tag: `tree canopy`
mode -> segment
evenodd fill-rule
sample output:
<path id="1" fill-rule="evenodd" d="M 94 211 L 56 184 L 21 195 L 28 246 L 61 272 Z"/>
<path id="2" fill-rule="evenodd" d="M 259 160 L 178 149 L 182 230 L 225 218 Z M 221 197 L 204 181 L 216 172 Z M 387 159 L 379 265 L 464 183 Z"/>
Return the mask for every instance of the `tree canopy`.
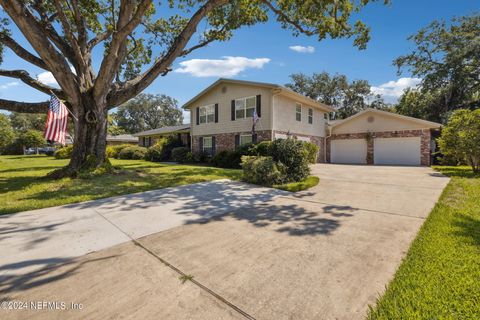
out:
<path id="1" fill-rule="evenodd" d="M 440 150 L 445 156 L 453 158 L 459 162 L 468 163 L 472 168 L 473 172 L 480 172 L 480 109 L 474 110 L 461 109 L 454 111 L 448 122 L 444 127 L 440 138 L 438 139 Z"/>
<path id="2" fill-rule="evenodd" d="M 392 107 L 385 103 L 381 97 L 373 93 L 370 85 L 367 80 L 356 80 L 350 81 L 345 75 L 337 74 L 331 75 L 326 72 L 314 73 L 310 76 L 301 73 L 290 75 L 292 82 L 285 85 L 295 91 L 313 99 L 331 106 L 335 108 L 336 118 L 342 119 L 350 116 L 366 108 L 388 109 Z"/>
<path id="3" fill-rule="evenodd" d="M 405 93 L 400 102 L 398 113 L 409 115 L 413 113 L 425 119 L 445 122 L 452 111 L 463 108 L 475 109 L 480 107 L 480 14 L 454 18 L 449 24 L 445 21 L 434 21 L 428 26 L 420 30 L 409 38 L 415 44 L 415 48 L 411 53 L 398 57 L 394 62 L 400 73 L 405 69 L 412 74 L 423 79 L 420 88 L 415 92 L 411 90 Z"/>
<path id="4" fill-rule="evenodd" d="M 181 109 L 178 108 L 176 100 L 166 95 L 140 94 L 119 107 L 117 112 L 114 115 L 117 125 L 128 133 L 136 133 L 147 130 L 159 128 L 165 126 L 171 126 L 183 124 L 183 115 Z"/>
<path id="5" fill-rule="evenodd" d="M 155 3 L 151 0 L 100 0 L 0 0 L 2 16 L 0 23 L 0 54 L 7 48 L 19 57 L 32 65 L 50 72 L 58 83 L 59 88 L 49 86 L 32 77 L 27 70 L 9 69 L 0 69 L 0 76 L 16 78 L 33 88 L 48 94 L 52 92 L 63 100 L 76 117 L 73 152 L 69 165 L 52 176 L 74 175 L 81 169 L 99 167 L 104 163 L 108 122 L 108 111 L 126 102 L 140 93 L 158 77 L 168 75 L 176 59 L 184 56 L 215 41 L 228 41 L 237 29 L 274 19 L 285 29 L 289 30 L 295 35 L 303 34 L 321 39 L 330 38 L 353 38 L 353 45 L 363 49 L 369 38 L 369 28 L 353 16 L 372 0 L 327 0 L 307 1 L 285 0 L 203 0 L 199 1 L 185 0 L 161 2 Z M 48 101 L 33 103 L 0 99 L 0 109 L 20 112 L 44 112 L 48 106 Z M 14 23 L 31 48 L 23 46 L 12 34 L 11 23 Z M 99 53 L 103 55 L 101 61 L 92 61 Z"/>

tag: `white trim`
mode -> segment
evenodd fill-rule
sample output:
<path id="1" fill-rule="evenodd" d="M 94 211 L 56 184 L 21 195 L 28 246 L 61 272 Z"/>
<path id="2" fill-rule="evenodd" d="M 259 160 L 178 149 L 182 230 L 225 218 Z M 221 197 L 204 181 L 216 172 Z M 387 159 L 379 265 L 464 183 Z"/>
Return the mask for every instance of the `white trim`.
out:
<path id="1" fill-rule="evenodd" d="M 255 95 L 253 96 L 249 96 L 245 97 L 237 98 L 234 99 L 235 103 L 235 120 L 240 119 L 252 118 L 249 116 L 247 116 L 247 109 L 254 109 L 254 111 L 255 111 L 257 103 L 257 96 Z M 243 100 L 244 102 L 244 109 L 243 107 L 244 113 L 244 117 L 240 118 L 237 118 L 237 108 L 236 104 L 237 100 Z M 253 107 L 254 108 L 247 108 L 247 100 L 253 98 L 255 99 L 255 103 Z M 252 116 L 253 118 L 253 115 Z"/>
<path id="2" fill-rule="evenodd" d="M 302 113 L 303 105 L 301 103 L 297 102 L 295 104 L 295 120 L 298 122 L 302 122 Z M 300 114 L 300 120 L 297 119 L 297 115 Z M 298 107 L 300 107 L 300 112 L 298 112 Z"/>
<path id="3" fill-rule="evenodd" d="M 208 105 L 200 106 L 198 110 L 199 114 L 199 125 L 203 124 L 214 123 L 215 123 L 215 104 L 210 104 Z M 208 117 L 210 114 L 206 111 L 208 107 L 213 107 L 213 116 L 214 118 L 212 122 L 210 122 L 208 121 Z M 201 122 L 200 116 L 201 118 L 200 111 L 203 108 L 205 108 L 205 122 Z"/>
<path id="4" fill-rule="evenodd" d="M 366 109 L 355 114 L 347 118 L 340 121 L 334 123 L 330 125 L 332 128 L 341 125 L 354 119 L 366 113 L 371 112 L 372 112 L 388 116 L 390 116 L 409 121 L 419 123 L 426 125 L 429 125 L 428 129 L 435 128 L 440 128 L 442 125 L 438 123 L 433 122 L 412 117 L 402 115 L 386 111 L 369 108 Z M 400 130 L 395 130 L 398 131 L 402 131 Z"/>

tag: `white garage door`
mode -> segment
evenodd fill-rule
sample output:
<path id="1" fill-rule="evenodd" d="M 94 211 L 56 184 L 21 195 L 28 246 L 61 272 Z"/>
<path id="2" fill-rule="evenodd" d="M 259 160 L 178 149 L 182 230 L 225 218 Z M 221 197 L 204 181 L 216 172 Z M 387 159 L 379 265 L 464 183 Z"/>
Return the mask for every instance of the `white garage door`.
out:
<path id="1" fill-rule="evenodd" d="M 366 164 L 367 150 L 367 144 L 366 139 L 350 139 L 346 140 L 331 140 L 331 163 L 357 164 Z"/>
<path id="2" fill-rule="evenodd" d="M 420 137 L 410 137 L 406 138 L 378 138 L 374 139 L 374 164 L 400 165 L 420 165 L 421 161 L 421 147 Z"/>

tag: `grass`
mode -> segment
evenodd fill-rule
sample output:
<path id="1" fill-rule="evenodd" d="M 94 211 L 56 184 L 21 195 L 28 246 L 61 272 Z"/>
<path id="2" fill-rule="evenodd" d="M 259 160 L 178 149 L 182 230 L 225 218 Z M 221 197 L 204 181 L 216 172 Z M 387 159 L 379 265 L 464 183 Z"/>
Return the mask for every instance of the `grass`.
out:
<path id="1" fill-rule="evenodd" d="M 377 301 L 377 305 L 369 311 L 368 319 L 480 319 L 480 175 L 474 175 L 469 167 L 434 167 L 440 172 L 451 177 L 451 181 L 442 194 L 439 201 L 425 222 L 384 295 Z"/>
<path id="2" fill-rule="evenodd" d="M 300 182 L 297 182 L 280 185 L 275 185 L 272 187 L 279 189 L 292 192 L 296 192 L 308 189 L 318 184 L 320 179 L 316 176 L 309 176 L 308 178 Z"/>
<path id="3" fill-rule="evenodd" d="M 162 164 L 140 160 L 112 160 L 113 165 L 120 168 L 119 173 L 94 177 L 86 179 L 74 179 L 66 178 L 58 180 L 50 180 L 43 178 L 49 172 L 67 164 L 69 160 L 59 160 L 44 156 L 0 156 L 0 214 L 5 214 L 66 204 L 155 189 L 177 186 L 226 178 L 236 180 L 241 179 L 241 170 L 216 168 L 203 166 Z"/>

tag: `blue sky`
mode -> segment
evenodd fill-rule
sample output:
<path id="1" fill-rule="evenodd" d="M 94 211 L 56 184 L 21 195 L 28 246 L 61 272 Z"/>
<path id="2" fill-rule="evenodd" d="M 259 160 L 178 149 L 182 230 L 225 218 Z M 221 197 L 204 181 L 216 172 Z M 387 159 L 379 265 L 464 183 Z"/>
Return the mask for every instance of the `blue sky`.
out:
<path id="1" fill-rule="evenodd" d="M 351 79 L 367 79 L 376 91 L 384 95 L 386 100 L 393 103 L 404 87 L 417 84 L 418 80 L 412 79 L 408 73 L 398 76 L 392 63 L 393 59 L 410 51 L 413 45 L 406 38 L 435 19 L 447 19 L 480 11 L 480 0 L 393 0 L 389 6 L 382 5 L 382 1 L 370 4 L 358 15 L 371 29 L 371 39 L 366 50 L 359 50 L 352 46 L 352 39 L 326 40 L 319 42 L 314 38 L 303 36 L 295 37 L 288 31 L 283 29 L 274 21 L 239 30 L 229 42 L 218 42 L 196 51 L 187 57 L 177 60 L 173 67 L 174 71 L 156 80 L 145 92 L 167 94 L 178 100 L 180 106 L 220 76 L 256 81 L 262 81 L 283 84 L 288 83 L 290 74 L 299 72 L 308 73 L 324 71 L 345 74 Z M 27 101 L 44 101 L 46 96 L 13 79 L 0 77 L 0 98 Z M 42 81 L 49 83 L 53 80 L 49 74 L 42 74 L 43 70 L 32 67 L 7 50 L 2 68 L 7 69 L 25 69 Z M 28 47 L 18 32 L 14 31 L 15 39 Z M 292 46 L 298 46 L 297 51 L 291 50 Z"/>

